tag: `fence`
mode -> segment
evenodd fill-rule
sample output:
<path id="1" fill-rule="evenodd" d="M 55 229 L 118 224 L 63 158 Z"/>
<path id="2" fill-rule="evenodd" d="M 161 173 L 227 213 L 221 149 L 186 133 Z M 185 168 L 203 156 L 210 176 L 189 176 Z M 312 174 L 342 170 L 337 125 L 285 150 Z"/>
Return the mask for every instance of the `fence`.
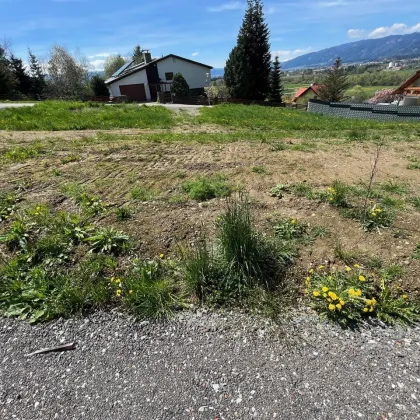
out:
<path id="1" fill-rule="evenodd" d="M 333 103 L 329 103 L 314 99 L 309 101 L 308 106 L 308 112 L 316 113 L 320 114 L 351 119 L 359 119 L 383 121 L 396 121 L 400 122 L 405 121 L 413 121 L 420 122 L 420 106 L 379 105 L 359 104 Z"/>

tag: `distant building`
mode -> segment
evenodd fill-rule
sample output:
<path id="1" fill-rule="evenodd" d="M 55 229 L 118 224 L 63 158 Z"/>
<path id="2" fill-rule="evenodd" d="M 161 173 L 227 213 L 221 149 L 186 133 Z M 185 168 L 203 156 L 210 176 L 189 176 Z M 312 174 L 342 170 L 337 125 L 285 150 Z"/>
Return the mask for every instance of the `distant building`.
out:
<path id="1" fill-rule="evenodd" d="M 313 84 L 312 85 L 306 88 L 299 88 L 294 96 L 292 100 L 292 102 L 299 104 L 307 104 L 310 99 L 318 99 L 319 97 L 319 91 L 322 86 L 323 85 Z"/>
<path id="2" fill-rule="evenodd" d="M 192 95 L 199 95 L 204 93 L 204 87 L 208 86 L 210 81 L 210 73 L 212 66 L 207 65 L 172 54 L 167 55 L 153 60 L 150 53 L 146 51 L 143 63 L 137 64 L 133 61 L 123 66 L 113 74 L 110 78 L 105 81 L 112 97 L 127 96 L 129 100 L 140 102 L 151 101 L 156 101 L 158 92 L 167 92 L 171 90 L 174 74 L 181 73 L 188 84 Z"/>
<path id="3" fill-rule="evenodd" d="M 420 69 L 415 74 L 408 79 L 398 88 L 393 92 L 396 95 L 403 95 L 403 105 L 420 105 Z"/>

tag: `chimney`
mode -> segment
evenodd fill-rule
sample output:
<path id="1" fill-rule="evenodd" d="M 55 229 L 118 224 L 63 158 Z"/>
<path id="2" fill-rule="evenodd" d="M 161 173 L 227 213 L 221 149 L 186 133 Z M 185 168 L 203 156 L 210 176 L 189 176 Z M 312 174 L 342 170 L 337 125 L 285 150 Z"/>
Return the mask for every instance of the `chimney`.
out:
<path id="1" fill-rule="evenodd" d="M 151 62 L 152 61 L 151 54 L 150 52 L 146 50 L 146 51 L 143 52 L 143 57 L 145 65 L 146 64 Z"/>

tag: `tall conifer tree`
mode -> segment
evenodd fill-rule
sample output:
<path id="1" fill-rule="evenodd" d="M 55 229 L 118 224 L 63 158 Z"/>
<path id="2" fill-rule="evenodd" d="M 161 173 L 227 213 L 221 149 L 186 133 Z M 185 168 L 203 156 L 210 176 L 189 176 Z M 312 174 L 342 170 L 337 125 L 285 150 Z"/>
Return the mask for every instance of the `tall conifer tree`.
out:
<path id="1" fill-rule="evenodd" d="M 284 90 L 281 77 L 282 76 L 281 71 L 281 66 L 277 55 L 274 61 L 272 67 L 270 75 L 270 92 L 268 97 L 270 101 L 281 103 L 282 99 L 283 92 Z"/>

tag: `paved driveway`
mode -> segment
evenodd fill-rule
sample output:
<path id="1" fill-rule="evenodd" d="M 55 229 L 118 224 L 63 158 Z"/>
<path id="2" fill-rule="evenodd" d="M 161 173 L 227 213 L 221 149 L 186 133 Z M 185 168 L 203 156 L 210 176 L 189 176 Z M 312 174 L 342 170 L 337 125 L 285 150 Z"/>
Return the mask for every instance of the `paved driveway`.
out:
<path id="1" fill-rule="evenodd" d="M 0 103 L 0 109 L 9 108 L 14 108 L 25 107 L 30 106 L 31 107 L 35 105 L 35 103 L 10 103 L 4 102 L 6 103 Z"/>

